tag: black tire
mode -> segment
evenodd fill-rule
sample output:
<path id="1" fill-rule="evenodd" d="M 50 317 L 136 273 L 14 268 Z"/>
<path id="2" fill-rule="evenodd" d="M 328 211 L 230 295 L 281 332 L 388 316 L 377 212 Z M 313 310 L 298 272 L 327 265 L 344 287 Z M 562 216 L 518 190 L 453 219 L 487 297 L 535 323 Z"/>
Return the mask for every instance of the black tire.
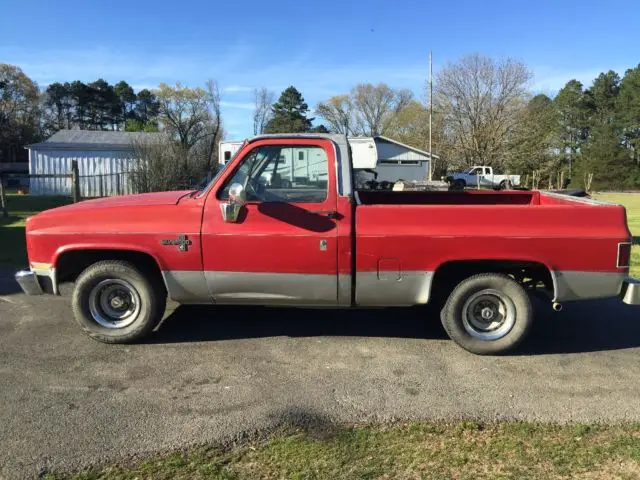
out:
<path id="1" fill-rule="evenodd" d="M 453 181 L 452 186 L 452 190 L 457 191 L 464 191 L 464 190 L 466 186 L 466 182 L 461 179 L 457 179 Z"/>
<path id="2" fill-rule="evenodd" d="M 512 185 L 510 181 L 508 180 L 502 180 L 499 185 L 499 189 L 502 190 L 512 189 Z"/>
<path id="3" fill-rule="evenodd" d="M 156 327 L 163 317 L 166 305 L 166 293 L 160 279 L 154 279 L 152 275 L 143 273 L 130 262 L 109 260 L 95 263 L 86 268 L 78 277 L 72 297 L 72 306 L 75 319 L 84 332 L 93 339 L 106 343 L 130 343 L 142 339 Z M 108 311 L 119 313 L 132 312 L 123 320 L 113 320 Z M 106 300 L 108 292 L 116 300 L 115 307 L 113 303 Z"/>
<path id="4" fill-rule="evenodd" d="M 533 318 L 533 310 L 527 293 L 517 282 L 507 275 L 492 273 L 485 273 L 472 276 L 459 283 L 451 293 L 441 313 L 441 321 L 449 337 L 465 350 L 480 355 L 501 354 L 513 349 L 522 342 L 531 329 Z M 484 322 L 489 322 L 494 314 L 498 319 L 505 317 L 503 322 L 494 321 L 484 330 L 480 325 L 484 326 Z M 487 313 L 490 317 L 486 319 L 484 313 L 486 307 L 494 313 Z M 479 307 L 481 315 L 473 315 Z M 493 322 L 499 325 L 492 329 Z M 505 314 L 501 315 L 503 306 Z"/>

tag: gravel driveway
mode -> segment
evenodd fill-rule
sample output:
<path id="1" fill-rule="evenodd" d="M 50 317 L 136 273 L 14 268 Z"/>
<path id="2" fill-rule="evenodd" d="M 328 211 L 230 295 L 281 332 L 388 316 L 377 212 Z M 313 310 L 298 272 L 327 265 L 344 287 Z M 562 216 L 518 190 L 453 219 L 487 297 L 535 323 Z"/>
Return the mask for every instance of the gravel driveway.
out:
<path id="1" fill-rule="evenodd" d="M 467 353 L 447 340 L 435 314 L 424 309 L 348 311 L 245 308 L 174 307 L 161 328 L 145 345 L 107 346 L 83 336 L 72 321 L 69 298 L 27 297 L 19 294 L 6 271 L 0 278 L 0 477 L 16 478 L 33 477 L 48 469 L 75 469 L 87 464 L 206 442 L 228 441 L 281 424 L 308 425 L 412 419 L 456 419 L 461 418 L 593 422 L 640 421 L 640 310 L 612 300 L 569 305 L 559 314 L 541 308 L 533 334 L 519 354 L 505 357 L 479 357 Z"/>

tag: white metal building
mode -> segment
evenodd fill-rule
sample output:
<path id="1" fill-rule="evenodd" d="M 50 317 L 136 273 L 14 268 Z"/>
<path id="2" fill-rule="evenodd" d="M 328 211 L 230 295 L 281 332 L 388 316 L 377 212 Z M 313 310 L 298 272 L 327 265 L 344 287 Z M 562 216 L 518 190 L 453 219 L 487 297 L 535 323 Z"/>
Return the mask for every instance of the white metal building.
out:
<path id="1" fill-rule="evenodd" d="M 377 180 L 394 182 L 399 180 L 412 181 L 420 181 L 428 179 L 428 174 L 430 166 L 430 160 L 429 153 L 383 136 L 375 137 L 349 137 L 348 139 L 352 152 L 354 166 L 355 170 L 364 169 L 375 170 L 378 175 Z M 231 159 L 242 145 L 243 141 L 221 141 L 219 147 L 219 163 L 224 165 Z M 432 156 L 437 160 L 436 154 Z"/>
<path id="2" fill-rule="evenodd" d="M 162 134 L 137 132 L 66 130 L 61 130 L 43 142 L 27 146 L 29 153 L 29 174 L 34 175 L 71 174 L 71 160 L 77 160 L 80 179 L 80 193 L 82 197 L 93 197 L 119 195 L 133 193 L 130 182 L 130 172 L 135 159 L 133 142 L 152 141 Z M 30 193 L 36 195 L 70 195 L 72 187 L 70 178 L 31 178 L 30 183 Z"/>

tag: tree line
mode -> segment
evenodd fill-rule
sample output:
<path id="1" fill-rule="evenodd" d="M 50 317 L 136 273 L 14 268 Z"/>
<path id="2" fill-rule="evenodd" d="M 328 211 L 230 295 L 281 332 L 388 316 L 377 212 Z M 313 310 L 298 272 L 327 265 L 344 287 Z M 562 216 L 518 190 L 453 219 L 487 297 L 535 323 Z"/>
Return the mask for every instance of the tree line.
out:
<path id="1" fill-rule="evenodd" d="M 43 128 L 45 133 L 66 129 L 144 131 L 158 131 L 159 101 L 157 95 L 148 89 L 143 89 L 136 93 L 126 81 L 120 81 L 113 86 L 101 78 L 88 84 L 78 80 L 71 82 L 49 84 L 44 92 L 41 104 Z"/>
<path id="2" fill-rule="evenodd" d="M 478 164 L 489 165 L 509 173 L 518 173 L 537 180 L 537 187 L 559 187 L 563 178 L 580 187 L 592 175 L 594 188 L 640 188 L 640 65 L 626 71 L 622 77 L 614 71 L 602 72 L 588 87 L 575 80 L 569 81 L 553 98 L 544 94 L 535 95 L 528 88 L 533 75 L 524 63 L 510 59 L 498 60 L 475 54 L 447 64 L 437 73 L 434 86 L 432 142 L 433 152 L 441 158 L 436 166 L 436 175 Z M 48 85 L 43 91 L 18 67 L 0 63 L 0 161 L 14 161 L 24 154 L 23 145 L 43 139 L 60 129 L 78 129 L 163 132 L 171 144 L 162 149 L 171 166 L 170 171 L 191 172 L 193 164 L 199 172 L 215 170 L 218 142 L 223 136 L 218 87 L 215 81 L 208 81 L 203 88 L 161 84 L 156 89 L 143 89 L 137 92 L 124 80 L 112 85 L 102 79 L 87 83 L 76 81 Z M 334 132 L 355 136 L 387 136 L 424 150 L 428 148 L 429 105 L 409 90 L 393 88 L 384 83 L 360 83 L 347 92 L 319 101 L 312 112 L 301 93 L 293 86 L 286 88 L 275 102 L 275 94 L 264 87 L 254 91 L 255 107 L 252 120 L 254 133 Z M 176 159 L 169 162 L 167 151 Z"/>
<path id="3" fill-rule="evenodd" d="M 621 78 L 615 71 L 603 72 L 587 87 L 572 79 L 552 98 L 544 94 L 533 94 L 528 88 L 533 75 L 524 63 L 510 59 L 498 60 L 475 54 L 447 64 L 437 74 L 434 87 L 432 137 L 433 153 L 441 157 L 435 175 L 476 165 L 489 165 L 506 172 L 523 174 L 530 181 L 529 186 L 559 188 L 569 183 L 581 187 L 592 178 L 592 189 L 640 189 L 640 66 L 627 70 Z M 388 136 L 423 150 L 428 149 L 428 102 L 420 102 L 410 90 L 393 88 L 384 83 L 363 83 L 353 87 L 350 91 L 318 102 L 314 113 L 323 120 L 327 131 L 355 136 Z M 254 133 L 307 132 L 321 128 L 312 126 L 308 107 L 301 93 L 292 86 L 285 90 L 278 101 L 273 103 L 274 94 L 264 88 L 255 90 Z"/>
<path id="4" fill-rule="evenodd" d="M 140 169 L 141 185 L 140 190 L 155 190 L 214 171 L 217 166 L 217 145 L 223 134 L 219 90 L 216 81 L 208 80 L 203 87 L 190 88 L 178 83 L 174 85 L 160 84 L 156 89 L 142 89 L 137 92 L 124 80 L 113 85 L 102 79 L 87 83 L 76 81 L 50 84 L 43 91 L 17 66 L 0 63 L 0 161 L 11 162 L 26 160 L 24 146 L 45 139 L 57 131 L 65 129 L 160 132 L 154 139 L 159 145 L 135 145 L 139 157 L 144 158 L 145 172 Z"/>

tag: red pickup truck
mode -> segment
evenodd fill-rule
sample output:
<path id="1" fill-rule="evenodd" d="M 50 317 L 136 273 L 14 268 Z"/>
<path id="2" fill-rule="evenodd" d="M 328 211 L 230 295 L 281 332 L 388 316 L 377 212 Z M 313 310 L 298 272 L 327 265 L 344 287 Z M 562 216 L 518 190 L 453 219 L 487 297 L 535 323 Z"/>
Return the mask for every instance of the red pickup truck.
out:
<path id="1" fill-rule="evenodd" d="M 30 268 L 15 275 L 26 294 L 58 293 L 61 282 L 75 282 L 72 301 L 75 318 L 83 330 L 93 338 L 108 343 L 135 342 L 151 332 L 163 317 L 167 296 L 182 304 L 236 304 L 347 308 L 413 306 L 435 302 L 441 310 L 441 320 L 450 337 L 466 350 L 483 355 L 508 351 L 524 339 L 534 320 L 529 295 L 535 291 L 548 293 L 550 304 L 558 311 L 562 302 L 618 296 L 627 304 L 640 305 L 640 282 L 628 277 L 631 239 L 623 206 L 536 191 L 405 192 L 354 190 L 351 151 L 345 135 L 263 135 L 248 141 L 203 190 L 156 193 L 90 200 L 40 213 L 27 220 L 26 235 Z"/>

